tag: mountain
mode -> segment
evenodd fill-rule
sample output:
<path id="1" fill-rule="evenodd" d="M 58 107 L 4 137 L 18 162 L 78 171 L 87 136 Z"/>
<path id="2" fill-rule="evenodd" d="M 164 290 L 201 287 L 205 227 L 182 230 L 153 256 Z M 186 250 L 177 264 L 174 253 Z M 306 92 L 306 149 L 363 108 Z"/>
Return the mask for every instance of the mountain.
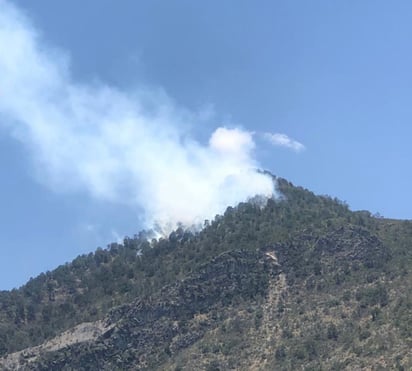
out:
<path id="1" fill-rule="evenodd" d="M 179 228 L 166 238 L 149 241 L 145 232 L 124 240 L 123 244 L 112 244 L 38 276 L 19 289 L 0 292 L 0 366 L 4 370 L 274 370 L 409 370 L 412 366 L 412 275 L 412 222 L 373 217 L 368 211 L 352 212 L 345 203 L 327 196 L 319 196 L 279 178 L 276 183 L 282 199 L 268 201 L 265 206 L 258 202 L 243 203 L 208 222 L 200 233 L 192 233 Z"/>

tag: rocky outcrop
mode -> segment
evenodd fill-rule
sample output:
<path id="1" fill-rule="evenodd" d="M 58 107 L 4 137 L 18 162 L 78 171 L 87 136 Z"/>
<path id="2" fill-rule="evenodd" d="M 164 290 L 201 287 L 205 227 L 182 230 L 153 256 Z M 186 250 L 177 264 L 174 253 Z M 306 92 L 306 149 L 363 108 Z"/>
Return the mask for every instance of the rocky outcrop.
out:
<path id="1" fill-rule="evenodd" d="M 104 332 L 97 337 L 71 344 L 56 350 L 46 348 L 32 361 L 20 357 L 18 369 L 31 370 L 101 370 L 150 369 L 172 355 L 193 344 L 221 320 L 222 309 L 230 306 L 234 300 L 252 301 L 259 297 L 265 297 L 268 291 L 270 280 L 279 275 L 280 267 L 262 251 L 253 252 L 249 251 L 234 251 L 222 254 L 182 281 L 165 287 L 156 294 L 150 297 L 138 299 L 132 303 L 113 310 L 104 321 Z"/>

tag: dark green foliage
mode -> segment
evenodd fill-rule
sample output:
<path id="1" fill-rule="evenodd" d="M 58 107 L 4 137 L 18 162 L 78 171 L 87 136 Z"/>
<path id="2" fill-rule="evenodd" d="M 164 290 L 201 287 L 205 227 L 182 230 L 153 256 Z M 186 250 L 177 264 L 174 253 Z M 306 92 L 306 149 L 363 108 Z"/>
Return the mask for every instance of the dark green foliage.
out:
<path id="1" fill-rule="evenodd" d="M 360 290 L 356 294 L 356 299 L 359 301 L 362 308 L 377 305 L 384 306 L 388 304 L 388 296 L 386 288 L 380 284 Z"/>
<path id="2" fill-rule="evenodd" d="M 338 338 L 338 331 L 335 325 L 335 324 L 331 323 L 333 324 L 329 324 L 327 328 L 327 338 L 331 340 L 337 340 Z"/>

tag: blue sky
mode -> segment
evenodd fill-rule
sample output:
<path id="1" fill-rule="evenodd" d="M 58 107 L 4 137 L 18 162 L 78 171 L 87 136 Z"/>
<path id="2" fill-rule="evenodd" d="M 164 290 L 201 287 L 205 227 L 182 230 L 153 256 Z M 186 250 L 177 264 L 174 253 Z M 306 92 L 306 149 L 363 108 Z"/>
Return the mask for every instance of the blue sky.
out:
<path id="1" fill-rule="evenodd" d="M 412 151 L 409 141 L 412 136 L 412 90 L 411 3 L 378 1 L 261 1 L 257 2 L 237 1 L 125 1 L 117 2 L 102 0 L 59 2 L 50 0 L 28 1 L 14 1 L 26 18 L 21 27 L 29 27 L 31 34 L 38 33 L 37 53 L 45 53 L 52 68 L 56 67 L 58 84 L 48 76 L 40 83 L 29 74 L 37 69 L 27 57 L 15 74 L 37 84 L 32 92 L 48 90 L 48 97 L 34 101 L 54 114 L 53 104 L 67 84 L 71 90 L 102 92 L 102 86 L 110 87 L 108 115 L 122 115 L 134 99 L 143 105 L 145 112 L 139 117 L 145 130 L 150 146 L 133 129 L 130 138 L 137 138 L 136 148 L 149 147 L 146 157 L 136 160 L 148 166 L 131 164 L 119 170 L 105 167 L 113 150 L 120 152 L 120 141 L 112 142 L 109 134 L 103 135 L 97 127 L 86 129 L 75 119 L 83 116 L 75 110 L 64 119 L 67 140 L 56 144 L 32 134 L 31 118 L 19 111 L 28 103 L 10 99 L 7 107 L 13 114 L 0 112 L 0 168 L 2 172 L 0 187 L 0 290 L 22 285 L 28 278 L 124 236 L 136 234 L 146 221 L 146 204 L 141 201 L 142 193 L 128 188 L 143 189 L 142 176 L 153 167 L 156 175 L 152 180 L 162 179 L 163 168 L 157 158 L 165 152 L 170 161 L 166 179 L 193 179 L 193 168 L 188 165 L 189 176 L 174 155 L 194 157 L 206 169 L 214 164 L 202 158 L 222 149 L 223 138 L 241 147 L 229 147 L 233 160 L 220 170 L 256 164 L 320 194 L 328 194 L 346 201 L 352 209 L 366 209 L 393 218 L 412 218 L 409 193 L 412 183 L 409 167 Z M 167 185 L 163 179 L 162 192 L 170 199 L 177 188 L 186 187 L 190 198 L 193 189 L 184 182 Z M 136 150 L 127 138 L 123 138 L 127 154 L 113 153 L 114 159 L 127 162 Z M 109 141 L 112 146 L 104 155 L 89 158 L 85 146 L 100 151 L 100 141 Z M 18 46 L 6 37 L 1 40 L 1 55 L 11 54 Z M 115 184 L 102 176 L 81 171 L 90 166 L 119 179 Z M 0 85 L 0 99 L 7 100 L 18 92 L 12 79 L 10 91 Z M 89 97 L 84 99 L 82 109 L 89 103 L 99 106 L 92 113 L 96 118 L 101 102 Z M 175 208 L 159 195 L 153 202 Z M 10 73 L 0 69 L 0 80 L 5 84 Z M 283 134 L 295 142 L 282 141 L 272 134 Z M 160 209 L 150 209 L 150 215 L 163 216 Z M 242 178 L 236 179 L 244 188 L 251 187 Z M 9 2 L 0 1 L 0 8 L 9 8 Z M 18 120 L 27 120 L 27 125 L 19 126 Z M 90 139 L 95 134 L 100 139 L 97 143 Z M 219 205 L 227 199 L 219 198 Z"/>

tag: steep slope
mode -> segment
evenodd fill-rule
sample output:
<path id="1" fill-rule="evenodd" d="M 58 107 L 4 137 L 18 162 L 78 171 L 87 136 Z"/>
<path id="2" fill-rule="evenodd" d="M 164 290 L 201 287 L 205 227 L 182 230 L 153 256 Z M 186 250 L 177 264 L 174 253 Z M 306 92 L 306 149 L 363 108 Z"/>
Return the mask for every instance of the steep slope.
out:
<path id="1" fill-rule="evenodd" d="M 200 234 L 194 235 L 180 229 L 171 234 L 168 239 L 147 242 L 144 233 L 125 239 L 123 244 L 112 244 L 106 249 L 99 248 L 96 252 L 81 256 L 51 272 L 47 272 L 31 280 L 19 289 L 0 292 L 0 355 L 20 350 L 26 347 L 36 345 L 79 323 L 102 319 L 112 307 L 128 302 L 136 297 L 150 294 L 179 278 L 183 278 L 194 269 L 222 252 L 239 248 L 254 249 L 273 242 L 287 241 L 290 234 L 312 225 L 319 225 L 326 222 L 332 224 L 340 223 L 340 220 L 354 217 L 344 205 L 327 197 L 317 197 L 305 190 L 295 187 L 280 178 L 278 184 L 280 192 L 285 196 L 283 201 L 270 201 L 265 209 L 253 204 L 241 204 L 235 209 L 229 208 L 223 217 L 216 217 L 214 221 L 205 221 L 206 227 Z"/>
<path id="2" fill-rule="evenodd" d="M 195 235 L 179 230 L 162 240 L 149 243 L 141 236 L 125 240 L 123 245 L 114 244 L 32 280 L 20 289 L 1 293 L 0 330 L 4 354 L 39 344 L 67 330 L 65 334 L 38 347 L 12 355 L 0 362 L 2 368 L 43 370 L 120 369 L 207 369 L 281 369 L 407 369 L 412 366 L 409 350 L 412 346 L 412 279 L 410 269 L 412 258 L 412 222 L 373 218 L 368 212 L 352 212 L 342 203 L 327 197 L 320 197 L 280 179 L 278 185 L 285 199 L 278 201 L 270 200 L 264 208 L 252 202 L 228 209 L 224 216 L 207 223 L 204 230 Z"/>
<path id="3" fill-rule="evenodd" d="M 153 368 L 180 351 L 195 343 L 208 332 L 214 329 L 233 312 L 235 307 L 264 298 L 268 292 L 269 283 L 279 274 L 278 264 L 262 252 L 232 251 L 221 255 L 199 269 L 199 271 L 172 285 L 163 287 L 158 293 L 146 298 L 141 298 L 131 303 L 117 308 L 108 315 L 105 322 L 108 329 L 92 343 L 82 341 L 75 345 L 70 345 L 61 352 L 49 353 L 31 364 L 32 369 L 63 369 L 70 358 L 70 367 L 77 370 L 86 369 L 106 370 L 140 368 Z"/>

